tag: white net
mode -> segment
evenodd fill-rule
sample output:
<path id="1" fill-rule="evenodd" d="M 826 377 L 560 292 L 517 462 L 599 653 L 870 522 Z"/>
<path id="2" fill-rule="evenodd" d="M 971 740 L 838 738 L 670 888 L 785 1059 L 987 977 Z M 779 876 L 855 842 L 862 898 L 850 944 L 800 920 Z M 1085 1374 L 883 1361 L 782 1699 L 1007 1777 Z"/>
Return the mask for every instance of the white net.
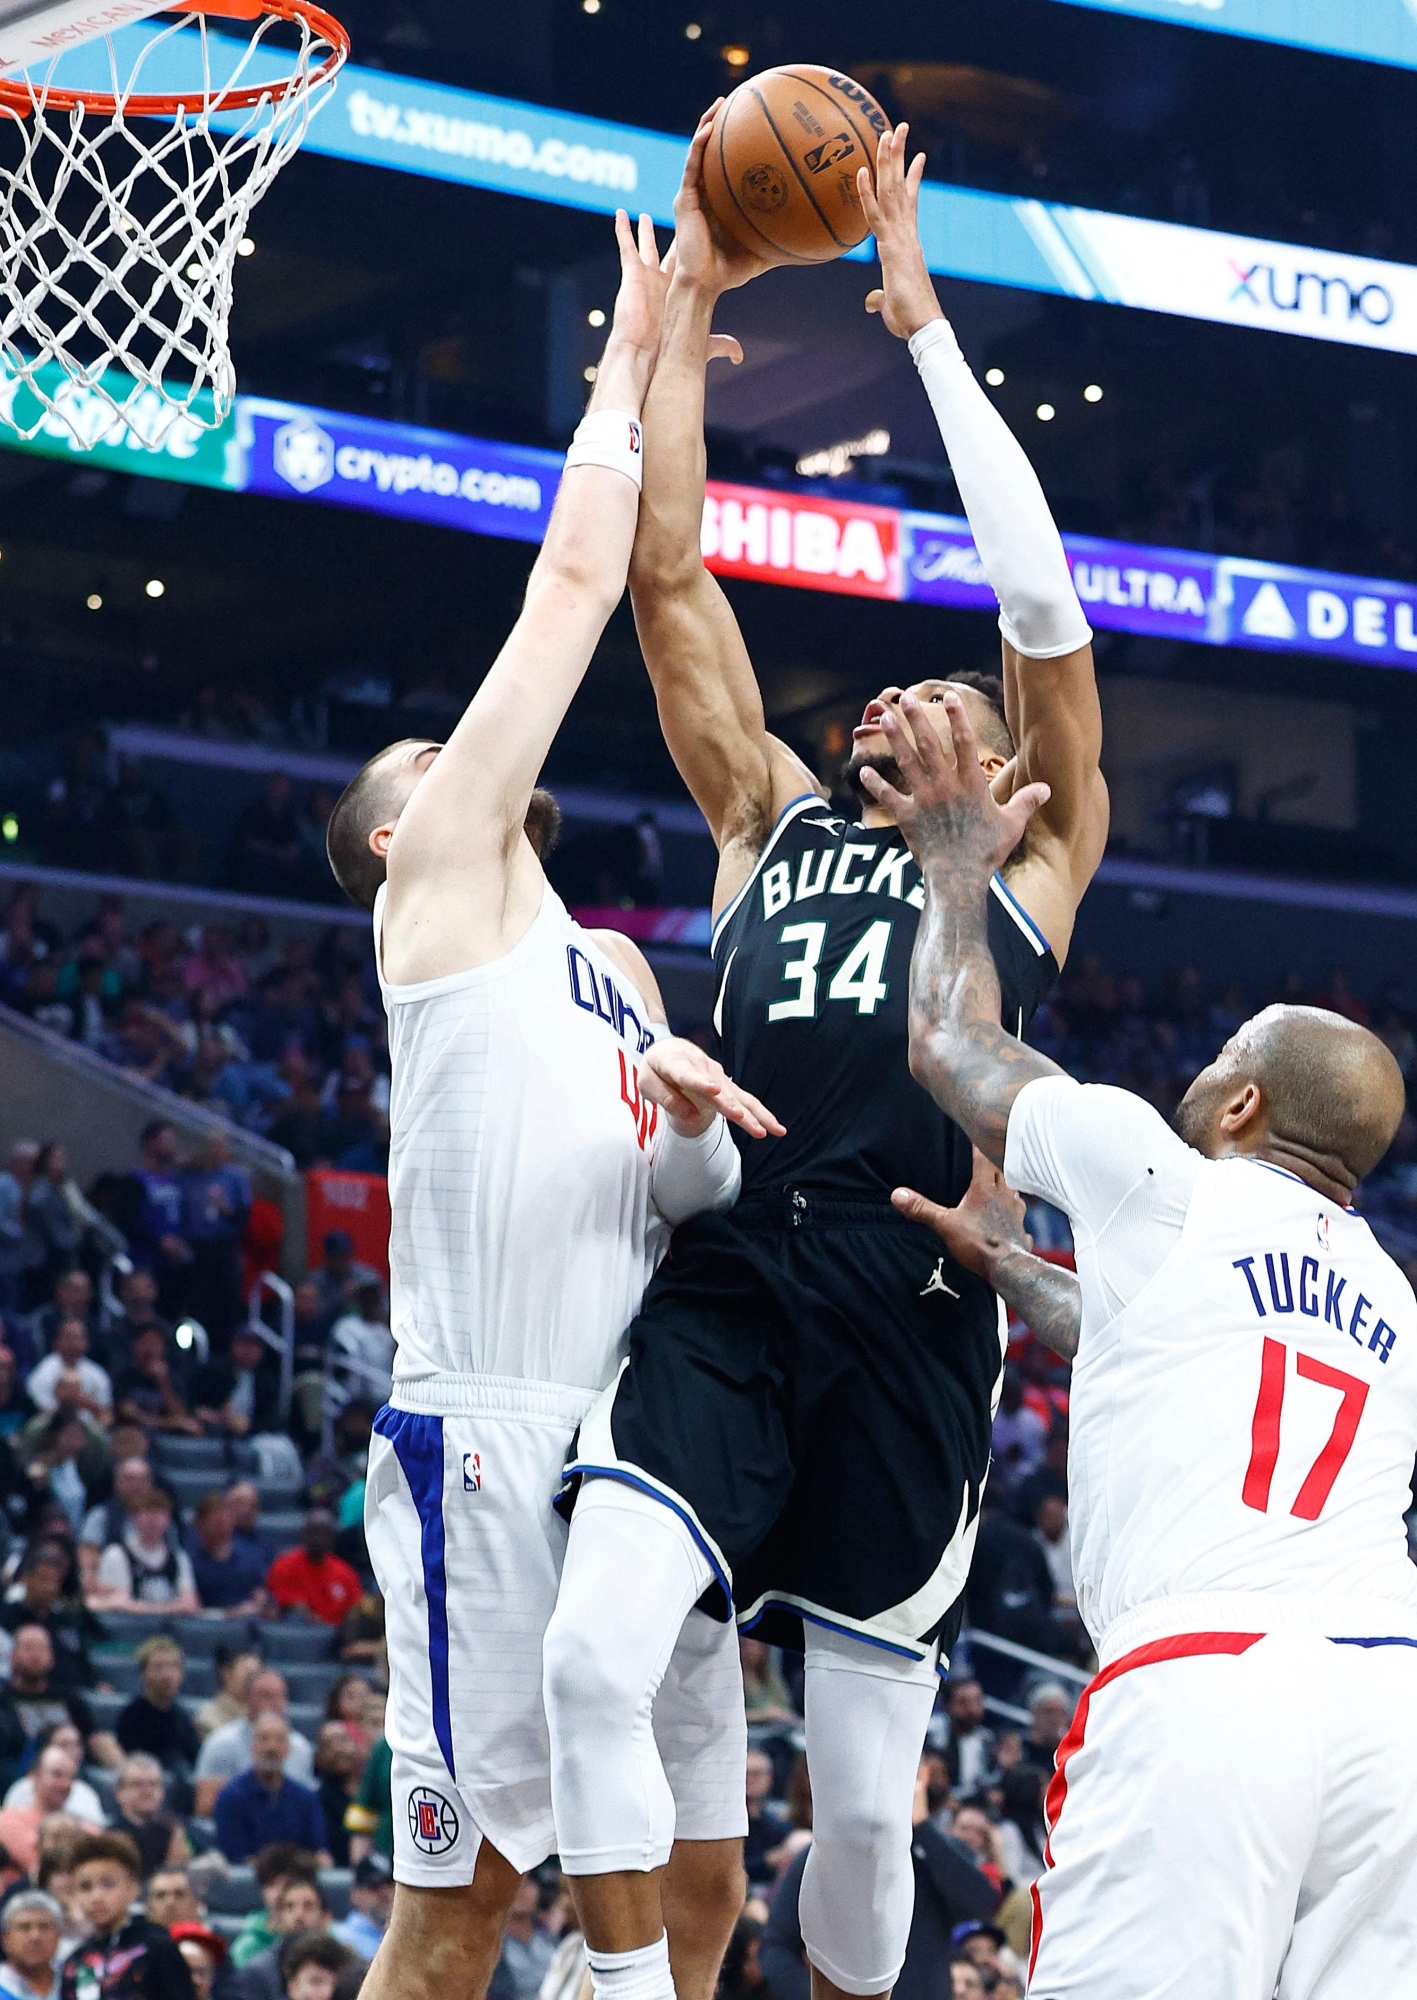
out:
<path id="1" fill-rule="evenodd" d="M 311 117 L 328 96 L 348 45 L 336 23 L 303 0 L 269 0 L 273 10 L 251 25 L 249 36 L 213 33 L 201 13 L 90 45 L 82 55 L 106 60 L 107 75 L 91 89 L 65 89 L 54 65 L 0 85 L 0 357 L 9 380 L 1 418 L 25 438 L 57 419 L 85 449 L 95 433 L 73 421 L 76 387 L 99 397 L 134 442 L 157 451 L 179 421 L 214 428 L 229 414 L 236 386 L 228 336 L 234 271 L 253 209 L 301 143 Z M 23 383 L 38 402 L 14 394 Z"/>

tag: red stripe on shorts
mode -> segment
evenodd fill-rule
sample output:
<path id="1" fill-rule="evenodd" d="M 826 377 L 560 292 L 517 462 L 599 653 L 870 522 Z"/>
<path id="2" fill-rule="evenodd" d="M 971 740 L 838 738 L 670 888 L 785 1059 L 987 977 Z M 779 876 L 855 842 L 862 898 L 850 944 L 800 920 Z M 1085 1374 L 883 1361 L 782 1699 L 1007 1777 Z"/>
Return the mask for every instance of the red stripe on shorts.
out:
<path id="1" fill-rule="evenodd" d="M 1045 1794 L 1044 1815 L 1049 1834 L 1044 1851 L 1045 1866 L 1053 1867 L 1051 1840 L 1068 1793 L 1067 1764 L 1084 1742 L 1091 1699 L 1098 1691 L 1132 1669 L 1164 1661 L 1208 1655 L 1241 1655 L 1265 1635 L 1257 1633 L 1194 1633 L 1171 1636 L 1137 1647 L 1098 1673 L 1083 1691 L 1070 1726 L 1056 1752 L 1054 1774 Z M 1028 1976 L 1032 1980 L 1041 1940 L 1042 1922 L 1041 1902 L 1036 1882 L 1031 1891 L 1033 1914 Z"/>

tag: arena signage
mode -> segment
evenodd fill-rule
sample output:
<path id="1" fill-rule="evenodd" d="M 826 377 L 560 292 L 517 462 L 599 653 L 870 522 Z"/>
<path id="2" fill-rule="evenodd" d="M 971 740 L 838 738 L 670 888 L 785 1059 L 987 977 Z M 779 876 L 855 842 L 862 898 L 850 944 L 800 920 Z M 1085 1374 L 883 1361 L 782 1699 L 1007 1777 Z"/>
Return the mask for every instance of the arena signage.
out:
<path id="1" fill-rule="evenodd" d="M 1394 66 L 1417 67 L 1417 7 L 1409 0 L 1287 0 L 1282 6 L 1279 0 L 1070 0 L 1070 4 L 1254 38 Z"/>
<path id="2" fill-rule="evenodd" d="M 0 425 L 40 426 L 32 440 L 5 440 L 15 447 L 44 456 L 81 459 L 84 465 L 207 486 L 237 488 L 243 480 L 234 413 L 214 429 L 180 416 L 174 421 L 154 390 L 147 390 L 130 402 L 126 421 L 98 391 L 67 379 L 59 363 L 43 363 L 37 375 L 59 409 L 46 413 L 31 387 L 4 356 L 0 356 Z M 133 388 L 132 378 L 115 368 L 104 377 L 117 401 L 124 402 Z M 210 391 L 201 391 L 197 405 L 209 418 L 213 404 Z"/>
<path id="3" fill-rule="evenodd" d="M 288 497 L 315 497 L 325 502 L 501 537 L 539 542 L 544 535 L 562 466 L 561 454 L 482 441 L 441 432 L 250 397 L 238 397 L 238 437 L 245 460 L 243 484 L 247 490 Z"/>
<path id="4" fill-rule="evenodd" d="M 920 224 L 928 265 L 941 275 L 1356 345 L 1417 354 L 1417 267 L 925 181 L 921 191 Z M 684 138 L 348 64 L 304 140 L 306 150 L 609 215 L 618 205 L 647 212 L 669 227 L 685 149 Z M 104 88 L 108 61 L 101 42 L 66 54 L 56 80 Z M 149 88 L 177 88 L 184 74 L 180 35 L 153 53 Z M 124 58 L 155 31 L 140 24 L 114 36 Z M 276 75 L 278 58 L 260 51 L 250 59 L 253 80 Z M 222 52 L 243 45 L 211 35 L 217 71 Z M 1291 0 L 1317 11 L 1335 0 Z M 870 260 L 870 240 L 850 256 Z M 1249 0 L 1256 9 L 1279 0 Z"/>
<path id="5" fill-rule="evenodd" d="M 395 518 L 534 543 L 544 535 L 564 461 L 558 453 L 240 395 L 232 422 L 217 432 L 182 436 L 157 453 L 115 436 L 104 404 L 92 411 L 96 446 L 83 460 L 108 469 L 369 511 Z M 1095 628 L 1256 650 L 1330 655 L 1369 665 L 1417 669 L 1417 586 L 1067 534 L 1063 538 L 1077 592 Z M 702 516 L 701 545 L 708 568 L 721 575 L 891 601 L 904 600 L 995 614 L 998 608 L 964 519 L 785 489 L 709 481 Z M 68 436 L 41 434 L 31 442 L 9 437 L 4 448 L 73 460 L 80 455 Z M 0 412 L 28 391 L 0 371 Z"/>

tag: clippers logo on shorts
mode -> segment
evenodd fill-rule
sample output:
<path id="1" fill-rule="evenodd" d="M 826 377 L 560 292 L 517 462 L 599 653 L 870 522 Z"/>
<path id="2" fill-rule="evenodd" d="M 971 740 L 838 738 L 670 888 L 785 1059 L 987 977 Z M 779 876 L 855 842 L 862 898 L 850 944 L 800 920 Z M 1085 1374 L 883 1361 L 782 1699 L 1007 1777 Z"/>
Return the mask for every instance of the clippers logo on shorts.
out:
<path id="1" fill-rule="evenodd" d="M 426 1786 L 419 1786 L 410 1793 L 408 1807 L 410 1836 L 420 1852 L 431 1857 L 448 1852 L 457 1844 L 460 1828 L 458 1816 L 453 1805 L 445 1796 Z"/>
<path id="2" fill-rule="evenodd" d="M 480 1452 L 464 1452 L 463 1459 L 463 1484 L 465 1492 L 480 1492 L 482 1487 L 482 1473 Z"/>

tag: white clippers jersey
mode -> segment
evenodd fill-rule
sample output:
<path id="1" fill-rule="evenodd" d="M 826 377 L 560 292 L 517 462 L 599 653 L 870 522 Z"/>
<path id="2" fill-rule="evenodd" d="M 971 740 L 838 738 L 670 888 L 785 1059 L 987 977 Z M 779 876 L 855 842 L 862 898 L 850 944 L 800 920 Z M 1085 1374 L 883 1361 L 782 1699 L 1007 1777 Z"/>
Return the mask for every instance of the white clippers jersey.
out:
<path id="1" fill-rule="evenodd" d="M 426 1409 L 434 1378 L 474 1374 L 600 1390 L 613 1372 L 617 1348 L 668 1240 L 669 1229 L 650 1204 L 650 1167 L 661 1121 L 637 1088 L 637 1058 L 654 1040 L 640 996 L 546 885 L 538 917 L 509 954 L 476 969 L 404 987 L 384 982 L 379 944 L 385 897 L 381 888 L 374 915 L 376 956 L 387 1013 L 392 1072 L 390 1116 L 391 1324 L 397 1343 L 393 1403 Z"/>
<path id="2" fill-rule="evenodd" d="M 1403 1520 L 1417 1447 L 1417 1301 L 1408 1282 L 1362 1220 L 1282 1169 L 1252 1160 L 1202 1160 L 1141 1100 L 1114 1089 L 1050 1079 L 1026 1087 L 1011 1112 L 1005 1170 L 1012 1184 L 1061 1205 L 1073 1220 L 1083 1298 L 1082 1334 L 1071 1387 L 1069 1475 L 1073 1558 L 1081 1613 L 1100 1650 L 1115 1655 L 1120 1620 L 1129 1644 L 1183 1629 L 1264 1629 L 1296 1619 L 1337 1636 L 1417 1635 L 1417 1570 L 1408 1558 Z"/>

